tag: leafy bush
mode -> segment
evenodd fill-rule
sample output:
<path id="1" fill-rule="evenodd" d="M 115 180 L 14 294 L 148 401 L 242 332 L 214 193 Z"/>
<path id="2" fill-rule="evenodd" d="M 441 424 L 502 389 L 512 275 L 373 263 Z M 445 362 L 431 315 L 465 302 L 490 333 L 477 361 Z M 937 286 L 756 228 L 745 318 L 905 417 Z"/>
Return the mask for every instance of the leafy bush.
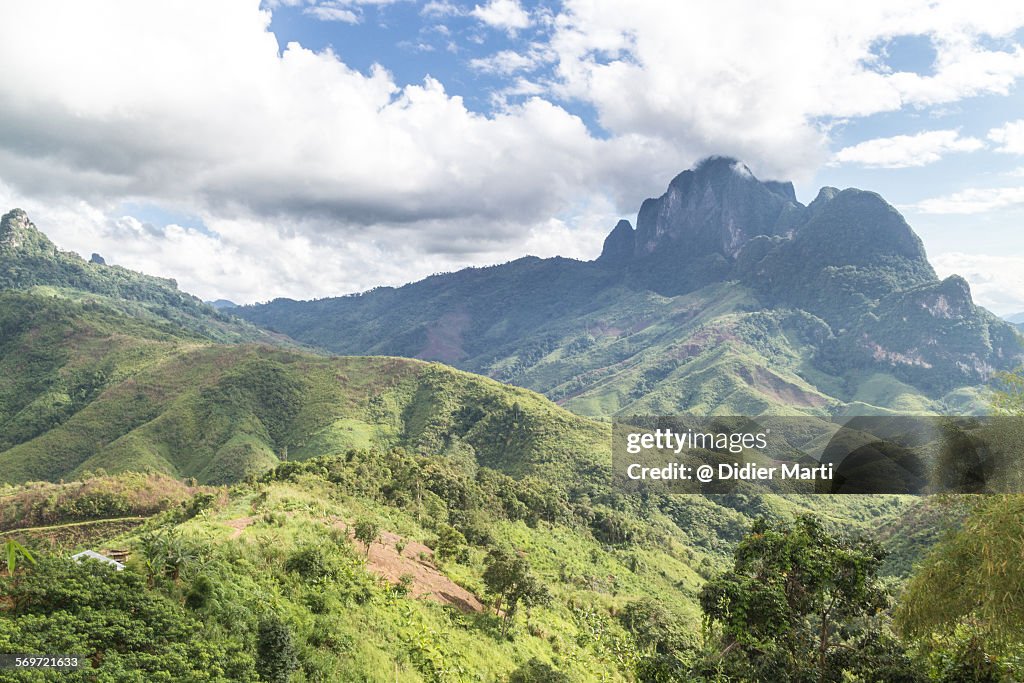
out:
<path id="1" fill-rule="evenodd" d="M 271 683 L 287 683 L 292 673 L 299 668 L 298 656 L 291 632 L 287 625 L 278 617 L 273 614 L 261 620 L 258 627 L 257 654 L 257 669 L 262 679 Z"/>
<path id="2" fill-rule="evenodd" d="M 0 613 L 0 649 L 9 652 L 53 652 L 83 654 L 93 661 L 102 680 L 136 680 L 141 675 L 150 680 L 255 681 L 254 661 L 239 643 L 229 638 L 204 637 L 204 626 L 171 600 L 146 588 L 144 578 L 129 570 L 117 572 L 107 565 L 93 561 L 78 563 L 60 557 L 46 556 L 40 558 L 32 570 L 0 581 L 0 588 L 10 601 L 8 609 Z"/>
<path id="3" fill-rule="evenodd" d="M 294 572 L 306 579 L 312 581 L 319 581 L 331 578 L 335 575 L 335 570 L 330 561 L 320 547 L 307 547 L 296 552 L 286 561 L 285 568 L 289 571 Z"/>
<path id="4" fill-rule="evenodd" d="M 567 674 L 558 671 L 548 664 L 535 657 L 512 672 L 507 679 L 509 683 L 570 683 L 571 680 Z"/>

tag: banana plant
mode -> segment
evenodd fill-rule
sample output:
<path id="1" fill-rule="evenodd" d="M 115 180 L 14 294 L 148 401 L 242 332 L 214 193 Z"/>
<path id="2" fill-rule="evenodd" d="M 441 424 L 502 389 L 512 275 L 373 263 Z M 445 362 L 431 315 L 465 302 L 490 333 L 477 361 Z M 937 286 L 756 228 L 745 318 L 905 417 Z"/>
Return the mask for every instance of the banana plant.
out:
<path id="1" fill-rule="evenodd" d="M 20 558 L 34 565 L 36 562 L 31 552 L 25 547 L 17 541 L 13 539 L 9 539 L 5 541 L 5 546 L 7 561 L 7 570 L 9 576 L 13 576 L 18 564 Z"/>

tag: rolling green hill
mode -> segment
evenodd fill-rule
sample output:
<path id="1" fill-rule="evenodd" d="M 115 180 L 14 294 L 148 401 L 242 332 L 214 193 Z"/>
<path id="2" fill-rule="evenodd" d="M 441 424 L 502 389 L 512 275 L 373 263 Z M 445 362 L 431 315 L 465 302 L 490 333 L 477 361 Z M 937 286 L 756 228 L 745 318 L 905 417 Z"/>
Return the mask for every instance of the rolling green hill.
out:
<path id="1" fill-rule="evenodd" d="M 4 591 L 27 591 L 13 612 L 0 611 L 0 643 L 9 648 L 63 647 L 92 655 L 112 680 L 163 672 L 193 680 L 258 680 L 260 626 L 271 616 L 297 641 L 298 680 L 402 680 L 409 681 L 514 680 L 543 666 L 572 673 L 573 680 L 633 681 L 648 649 L 635 624 L 623 616 L 657 598 L 681 648 L 699 626 L 698 590 L 705 578 L 724 566 L 733 545 L 757 516 L 785 519 L 812 511 L 832 530 L 870 529 L 894 521 L 912 500 L 894 497 L 837 499 L 732 495 L 717 498 L 623 495 L 609 485 L 609 425 L 567 412 L 536 393 L 433 363 L 390 357 L 332 357 L 255 344 L 219 344 L 151 316 L 133 317 L 106 304 L 32 291 L 0 291 L 1 481 L 25 484 L 0 491 L 4 539 L 17 539 L 34 550 L 37 563 Z M 514 548 L 549 596 L 507 626 L 486 606 L 493 598 L 484 580 L 488 558 L 495 547 Z M 61 560 L 61 552 L 90 548 L 126 548 L 131 556 L 127 572 L 117 578 Z M 347 536 L 355 520 L 372 519 L 384 533 L 369 554 Z M 178 569 L 173 575 L 159 568 L 173 553 Z M 67 586 L 73 585 L 74 606 L 61 601 Z"/>
<path id="2" fill-rule="evenodd" d="M 18 488 L 0 496 L 0 516 L 10 518 L 9 506 L 45 512 L 50 525 L 6 532 L 35 550 L 36 564 L 19 574 L 17 584 L 0 577 L 4 591 L 18 597 L 18 609 L 0 612 L 0 644 L 35 649 L 61 645 L 91 657 L 111 681 L 169 672 L 180 680 L 257 681 L 261 659 L 260 626 L 270 618 L 282 624 L 295 659 L 291 681 L 455 682 L 468 681 L 637 681 L 644 662 L 685 661 L 699 651 L 701 619 L 697 598 L 703 581 L 726 565 L 732 544 L 746 531 L 752 513 L 783 519 L 806 509 L 796 500 L 736 501 L 746 513 L 699 497 L 686 504 L 677 499 L 622 500 L 599 488 L 537 478 L 513 479 L 464 460 L 447 462 L 398 450 L 356 449 L 342 455 L 283 464 L 256 482 L 225 488 L 205 488 L 178 502 L 185 488 L 159 476 L 105 476 L 59 486 Z M 492 607 L 495 596 L 485 578 L 492 548 L 514 549 L 546 597 L 520 608 L 506 628 Z M 894 518 L 906 503 L 896 498 L 860 497 L 842 510 L 822 510 L 821 519 L 834 531 L 866 530 Z M 128 551 L 127 570 L 118 573 L 65 560 L 64 554 L 87 548 Z M 128 529 L 96 523 L 70 536 L 67 529 L 82 529 L 81 510 L 108 515 L 139 512 L 146 517 Z M 377 525 L 378 535 L 369 548 L 352 538 L 353 526 L 362 520 Z M 540 662 L 566 678 L 521 678 Z M 153 513 L 154 492 L 165 492 L 170 498 Z M 59 506 L 44 506 L 47 497 L 60 499 Z M 629 617 L 640 610 L 652 623 Z"/>
<path id="3" fill-rule="evenodd" d="M 255 323 L 336 353 L 397 355 L 438 361 L 538 391 L 575 412 L 596 417 L 637 412 L 747 414 L 798 412 L 821 414 L 971 412 L 979 409 L 980 389 L 994 370 L 1011 369 L 1024 358 L 1024 345 L 1012 326 L 973 304 L 967 282 L 956 276 L 939 281 L 918 238 L 894 208 L 873 192 L 824 188 L 808 207 L 797 202 L 790 184 L 762 182 L 734 160 L 713 158 L 673 180 L 664 196 L 644 202 L 635 227 L 622 220 L 607 238 L 602 256 L 593 262 L 529 257 L 498 266 L 439 275 L 398 288 L 380 288 L 358 295 L 304 302 L 281 300 L 232 310 Z"/>
<path id="4" fill-rule="evenodd" d="M 95 304 L 81 304 L 29 294 L 1 293 L 2 333 L 0 340 L 0 367 L 7 366 L 0 392 L 0 480 L 14 482 L 42 479 L 51 481 L 91 471 L 147 470 L 216 483 L 238 481 L 269 469 L 283 459 L 299 459 L 361 446 L 399 446 L 469 458 L 511 473 L 543 472 L 547 466 L 580 468 L 607 458 L 607 427 L 566 412 L 533 393 L 437 365 L 396 358 L 333 358 L 257 345 L 211 345 L 184 334 L 174 335 Z"/>

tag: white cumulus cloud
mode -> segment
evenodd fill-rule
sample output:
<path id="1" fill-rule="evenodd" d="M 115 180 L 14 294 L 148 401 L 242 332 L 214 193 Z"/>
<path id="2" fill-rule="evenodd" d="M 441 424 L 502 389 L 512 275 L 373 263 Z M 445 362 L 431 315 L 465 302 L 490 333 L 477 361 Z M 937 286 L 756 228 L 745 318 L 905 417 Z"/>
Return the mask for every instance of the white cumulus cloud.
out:
<path id="1" fill-rule="evenodd" d="M 1024 154 L 1024 118 L 1019 120 L 1008 122 L 1002 126 L 989 131 L 988 138 L 999 145 L 996 151 L 1015 154 Z"/>
<path id="2" fill-rule="evenodd" d="M 520 52 L 512 50 L 504 50 L 490 56 L 482 58 L 475 58 L 470 61 L 470 66 L 474 69 L 486 73 L 512 74 L 521 71 L 530 71 L 536 68 L 539 60 L 528 52 Z"/>
<path id="3" fill-rule="evenodd" d="M 871 139 L 842 149 L 833 155 L 832 163 L 837 164 L 849 163 L 874 168 L 902 168 L 924 166 L 938 161 L 947 154 L 953 152 L 971 152 L 984 148 L 984 142 L 975 137 L 961 137 L 957 130 L 935 130 L 913 134 Z"/>
<path id="4" fill-rule="evenodd" d="M 941 196 L 925 199 L 909 207 L 922 213 L 935 214 L 976 214 L 1014 207 L 1024 206 L 1024 187 L 971 188 Z"/>
<path id="5" fill-rule="evenodd" d="M 485 24 L 491 27 L 513 33 L 519 30 L 527 28 L 532 24 L 529 13 L 523 9 L 518 0 L 490 0 L 484 5 L 478 5 L 469 13 Z"/>
<path id="6" fill-rule="evenodd" d="M 969 3 L 937 0 L 869 0 L 853 3 L 824 3 L 811 0 L 785 0 L 760 4 L 737 0 L 703 3 L 697 12 L 691 3 L 569 0 L 557 18 L 551 46 L 557 53 L 558 94 L 592 104 L 605 128 L 617 135 L 633 134 L 672 142 L 682 149 L 731 154 L 752 162 L 762 175 L 786 176 L 803 171 L 827 159 L 827 125 L 836 120 L 954 102 L 980 94 L 1005 94 L 1024 73 L 1024 50 L 1011 39 L 1024 23 L 1024 4 L 987 0 Z M 937 53 L 934 62 L 921 72 L 896 71 L 878 63 L 877 45 L 901 36 L 925 36 Z"/>
<path id="7" fill-rule="evenodd" d="M 303 13 L 313 16 L 322 21 L 336 21 L 345 23 L 356 24 L 360 22 L 360 17 L 352 10 L 337 6 L 331 5 L 319 5 L 306 8 Z"/>
<path id="8" fill-rule="evenodd" d="M 671 177 L 708 153 L 740 156 L 761 178 L 808 176 L 829 157 L 829 126 L 845 119 L 1008 92 L 1024 71 L 1024 55 L 1013 34 L 1024 25 L 1024 4 L 998 1 L 905 0 L 840 3 L 788 0 L 759 5 L 742 0 L 700 4 L 673 1 L 576 0 L 531 14 L 514 0 L 482 0 L 470 10 L 436 0 L 421 8 L 427 20 L 465 15 L 511 35 L 535 27 L 523 49 L 482 58 L 472 66 L 507 78 L 494 93 L 495 111 L 474 111 L 451 85 L 432 78 L 400 84 L 384 64 L 356 70 L 335 52 L 279 42 L 269 28 L 274 6 L 334 11 L 320 18 L 359 20 L 365 0 L 297 1 L 222 0 L 210 2 L 12 0 L 0 4 L 0 64 L 17 66 L 0 70 L 0 197 L 5 209 L 20 203 L 64 245 L 187 282 L 197 291 L 245 301 L 277 295 L 320 296 L 413 279 L 435 271 L 507 260 L 527 252 L 593 255 L 617 217 L 630 217 L 644 197 L 659 194 Z M 882 68 L 877 44 L 904 35 L 927 37 L 937 56 L 920 74 Z M 118 207 L 135 204 L 200 216 L 208 231 L 162 226 L 138 231 Z M 1012 205 L 1017 199 L 1009 195 L 952 198 L 964 207 Z M 591 130 L 575 110 L 597 119 L 601 130 Z"/>

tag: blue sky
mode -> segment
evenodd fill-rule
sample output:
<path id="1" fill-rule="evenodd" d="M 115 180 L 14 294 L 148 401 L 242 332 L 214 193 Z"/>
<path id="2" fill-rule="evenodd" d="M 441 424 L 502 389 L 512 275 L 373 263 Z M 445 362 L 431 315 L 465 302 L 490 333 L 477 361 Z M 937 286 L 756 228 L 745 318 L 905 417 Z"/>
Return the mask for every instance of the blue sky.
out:
<path id="1" fill-rule="evenodd" d="M 25 2 L 0 6 L 0 58 L 20 68 L 0 70 L 0 82 L 9 96 L 0 105 L 0 205 L 21 206 L 63 247 L 171 278 L 200 296 L 241 301 L 328 296 L 417 279 L 431 273 L 506 261 L 528 253 L 592 259 L 618 217 L 632 219 L 643 198 L 660 194 L 672 176 L 710 153 L 737 156 L 763 178 L 793 179 L 800 199 L 808 203 L 822 185 L 875 189 L 900 209 L 920 235 L 940 274 L 965 274 L 978 300 L 1003 315 L 1024 310 L 1024 94 L 1024 6 L 997 0 L 824 3 L 808 1 L 600 1 L 225 0 L 217 3 Z"/>

